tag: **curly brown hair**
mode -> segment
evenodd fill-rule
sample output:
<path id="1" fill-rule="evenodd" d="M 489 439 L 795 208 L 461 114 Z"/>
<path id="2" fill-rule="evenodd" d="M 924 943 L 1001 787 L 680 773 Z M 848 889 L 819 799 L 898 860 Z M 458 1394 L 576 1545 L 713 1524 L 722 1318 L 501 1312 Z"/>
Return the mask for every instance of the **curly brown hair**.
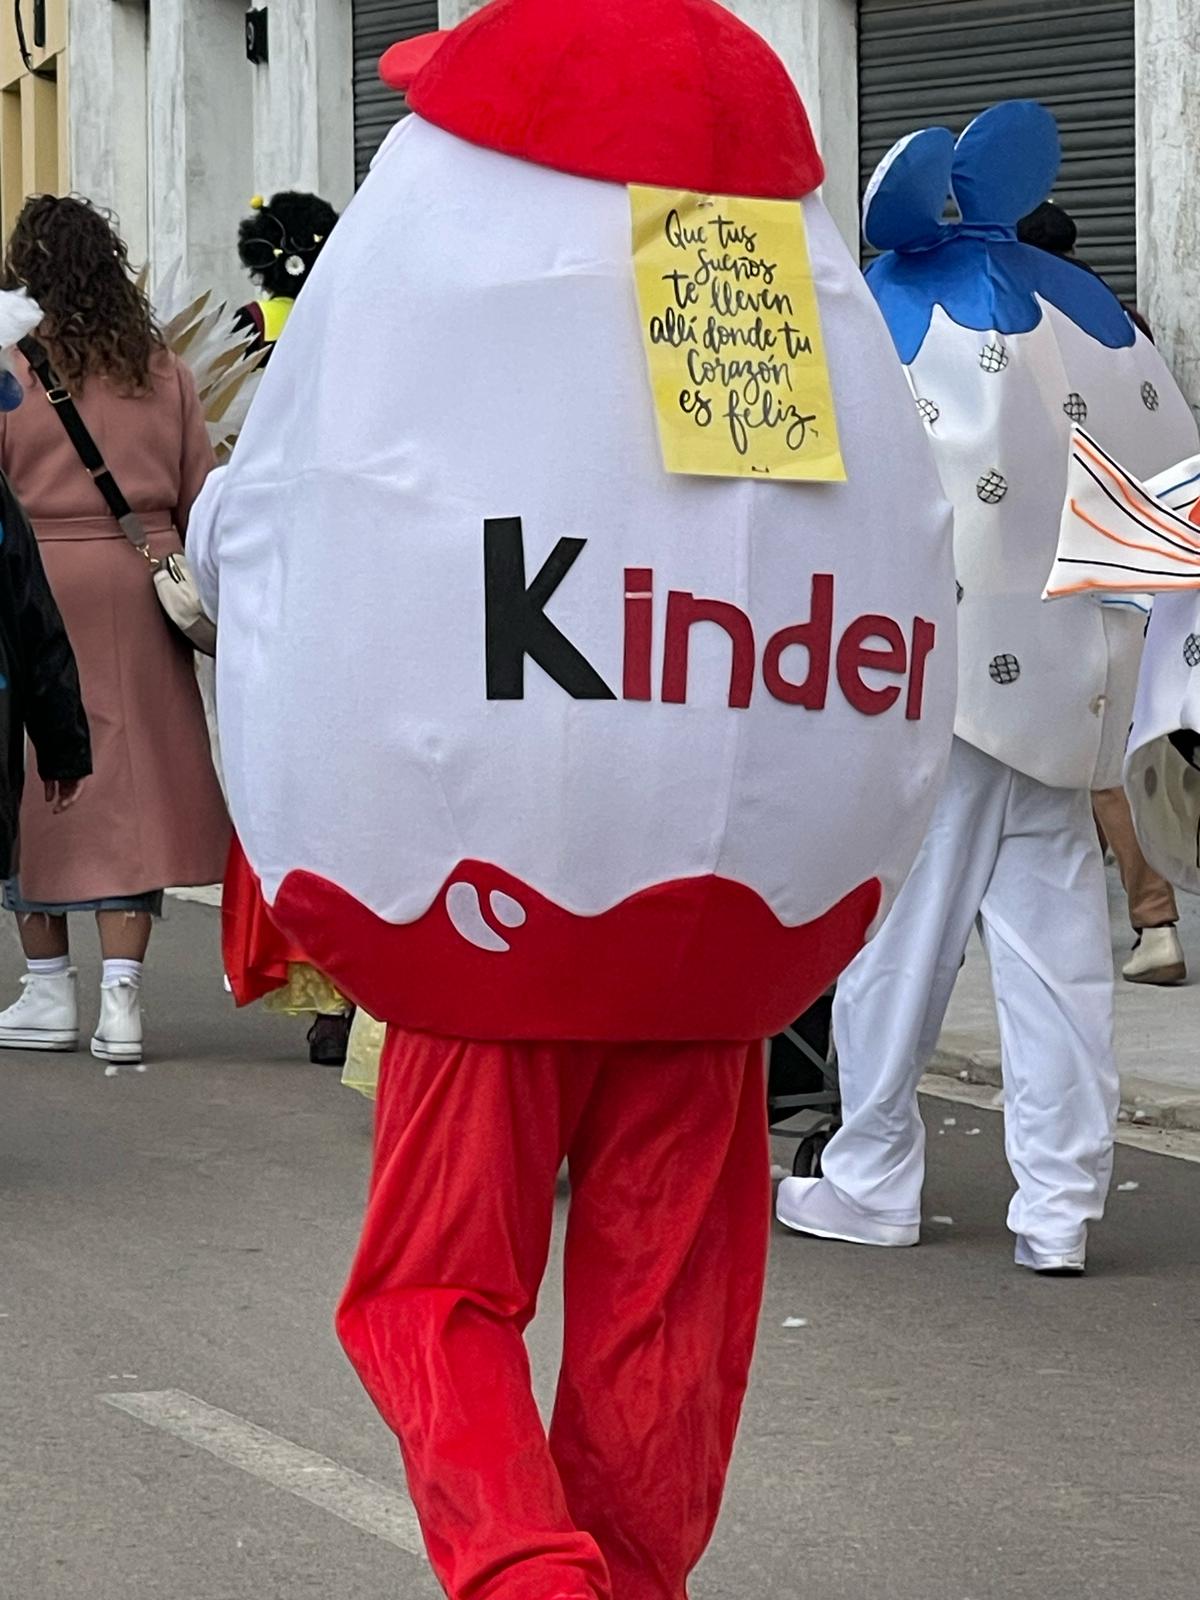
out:
<path id="1" fill-rule="evenodd" d="M 130 271 L 127 248 L 107 214 L 83 198 L 42 195 L 28 199 L 14 226 L 4 261 L 3 282 L 7 289 L 26 287 L 45 315 L 38 336 L 45 342 L 58 375 L 68 387 L 79 387 L 90 376 L 104 375 L 125 391 L 142 392 L 148 387 L 151 360 L 164 345 L 146 295 Z"/>

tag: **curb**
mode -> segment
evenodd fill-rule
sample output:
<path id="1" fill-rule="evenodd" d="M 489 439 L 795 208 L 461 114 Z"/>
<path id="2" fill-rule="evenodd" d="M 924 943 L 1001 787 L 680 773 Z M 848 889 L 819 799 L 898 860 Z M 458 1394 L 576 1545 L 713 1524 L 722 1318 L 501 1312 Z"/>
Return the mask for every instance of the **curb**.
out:
<path id="1" fill-rule="evenodd" d="M 1173 1130 L 1200 1131 L 1200 1094 L 1182 1088 L 1129 1075 L 1122 1075 L 1120 1122 Z M 933 1074 L 980 1086 L 998 1088 L 1002 1085 L 1000 1054 L 994 1050 L 969 1051 L 939 1048 L 926 1070 Z"/>
<path id="2" fill-rule="evenodd" d="M 197 904 L 219 910 L 221 906 L 222 891 L 220 885 L 214 886 L 183 888 L 169 888 L 165 891 L 167 898 L 183 903 Z"/>

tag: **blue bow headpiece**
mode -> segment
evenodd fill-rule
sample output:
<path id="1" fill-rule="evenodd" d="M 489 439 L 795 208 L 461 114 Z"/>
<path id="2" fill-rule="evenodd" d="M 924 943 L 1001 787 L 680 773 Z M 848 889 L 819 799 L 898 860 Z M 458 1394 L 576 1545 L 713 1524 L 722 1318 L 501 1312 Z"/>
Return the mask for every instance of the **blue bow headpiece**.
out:
<path id="1" fill-rule="evenodd" d="M 992 108 L 973 121 L 957 142 L 945 127 L 917 131 L 895 147 L 876 172 L 864 200 L 864 234 L 869 244 L 887 253 L 873 263 L 866 274 L 904 363 L 914 360 L 927 334 L 935 306 L 941 305 L 952 320 L 967 328 L 1011 334 L 1030 331 L 1042 320 L 1041 300 L 1052 304 L 1096 340 L 1112 348 L 1132 345 L 1137 334 L 1121 304 L 1101 279 L 1078 265 L 1017 241 L 1017 223 L 1048 196 L 1062 162 L 1058 127 L 1051 113 L 1033 101 L 1009 101 Z M 955 201 L 961 220 L 944 221 L 947 200 Z"/>

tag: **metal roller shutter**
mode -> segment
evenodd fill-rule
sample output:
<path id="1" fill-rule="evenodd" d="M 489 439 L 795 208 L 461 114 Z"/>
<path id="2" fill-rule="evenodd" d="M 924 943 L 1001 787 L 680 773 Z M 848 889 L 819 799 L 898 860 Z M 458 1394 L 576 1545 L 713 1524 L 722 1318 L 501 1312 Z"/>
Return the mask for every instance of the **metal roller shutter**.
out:
<path id="1" fill-rule="evenodd" d="M 1044 104 L 1059 118 L 1065 161 L 1053 196 L 1071 212 L 1079 227 L 1078 253 L 1125 298 L 1136 292 L 1134 0 L 1048 0 L 1017 4 L 1017 0 L 860 0 L 860 117 L 863 187 L 879 161 L 897 139 L 919 127 L 940 123 L 958 132 L 985 107 L 1007 98 L 1033 98 Z"/>
<path id="2" fill-rule="evenodd" d="M 405 109 L 402 97 L 382 84 L 378 75 L 379 59 L 390 45 L 402 39 L 434 30 L 438 27 L 438 0 L 353 0 L 352 18 L 354 71 L 353 83 L 356 181 L 361 182 L 381 142 Z"/>

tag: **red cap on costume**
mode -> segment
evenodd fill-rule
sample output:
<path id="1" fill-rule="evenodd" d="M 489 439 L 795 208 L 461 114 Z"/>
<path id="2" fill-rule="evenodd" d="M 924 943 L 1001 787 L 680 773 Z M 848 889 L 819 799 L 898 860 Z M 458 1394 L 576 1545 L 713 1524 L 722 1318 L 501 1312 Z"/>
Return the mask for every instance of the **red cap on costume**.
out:
<path id="1" fill-rule="evenodd" d="M 384 55 L 380 71 L 387 85 L 407 92 L 409 106 L 424 119 L 474 144 L 581 177 L 733 195 L 797 200 L 819 186 L 825 174 L 803 104 L 781 60 L 763 39 L 716 0 L 496 0 L 452 30 L 400 42 Z"/>

